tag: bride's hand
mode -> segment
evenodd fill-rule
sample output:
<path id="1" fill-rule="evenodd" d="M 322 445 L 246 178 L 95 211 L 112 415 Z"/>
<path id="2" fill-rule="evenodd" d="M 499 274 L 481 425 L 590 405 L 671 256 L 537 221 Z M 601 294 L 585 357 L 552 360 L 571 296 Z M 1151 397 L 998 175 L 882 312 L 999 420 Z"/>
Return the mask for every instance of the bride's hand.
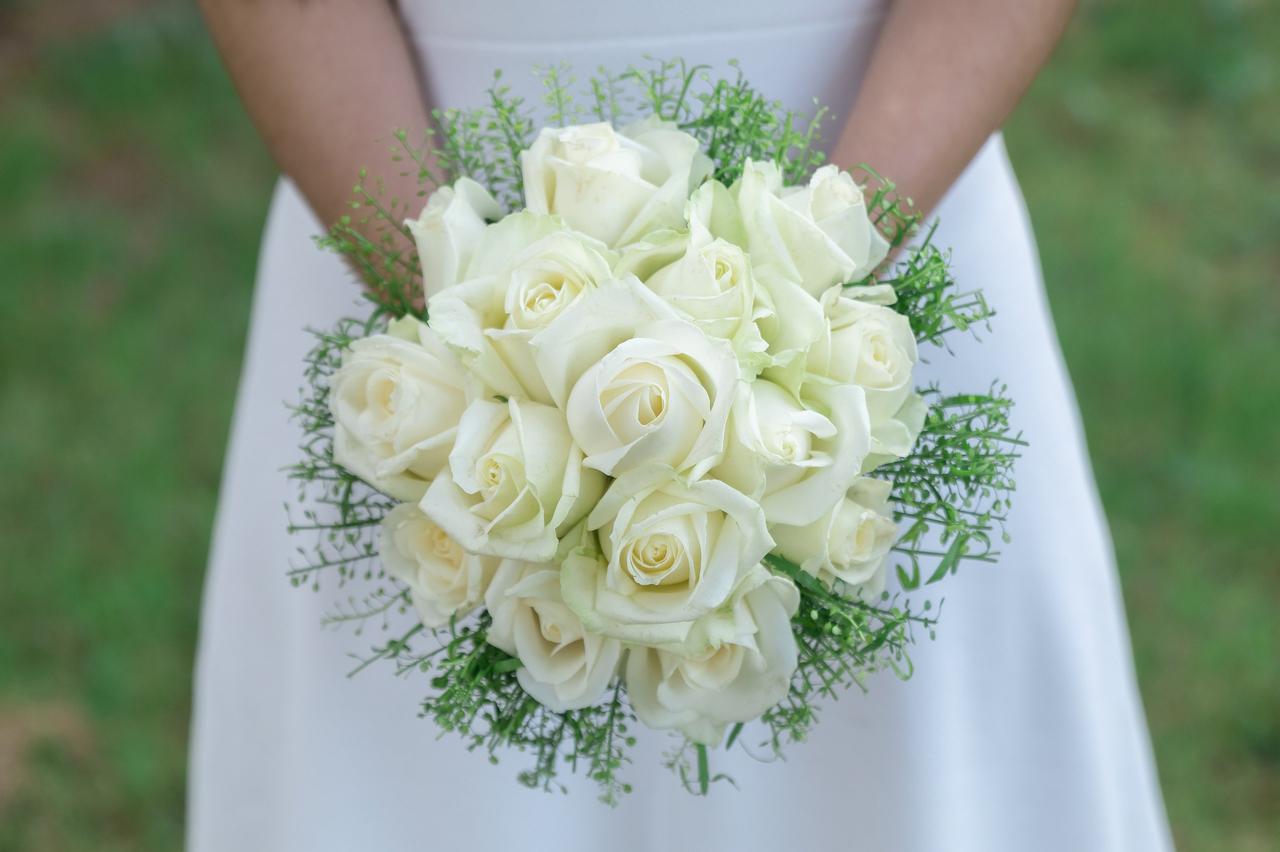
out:
<path id="1" fill-rule="evenodd" d="M 846 168 L 865 162 L 898 185 L 900 194 L 910 197 L 920 212 L 929 213 L 991 134 L 998 129 L 1048 57 L 1064 31 L 1077 2 L 1073 0 L 893 0 L 854 107 L 831 154 L 834 162 Z"/>

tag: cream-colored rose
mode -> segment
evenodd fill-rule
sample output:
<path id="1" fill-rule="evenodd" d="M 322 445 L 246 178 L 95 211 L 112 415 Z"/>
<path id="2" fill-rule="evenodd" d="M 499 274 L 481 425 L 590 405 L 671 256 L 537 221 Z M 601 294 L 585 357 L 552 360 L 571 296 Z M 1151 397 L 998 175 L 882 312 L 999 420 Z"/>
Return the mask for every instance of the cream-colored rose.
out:
<path id="1" fill-rule="evenodd" d="M 855 384 L 865 389 L 873 421 L 879 421 L 895 413 L 911 391 L 913 370 L 918 360 L 916 341 L 907 317 L 886 306 L 848 297 L 838 288 L 831 288 L 821 299 L 829 330 L 810 348 L 806 366 L 809 373 L 841 383 Z"/>
<path id="2" fill-rule="evenodd" d="M 692 193 L 686 208 L 686 216 L 691 230 L 701 229 L 714 238 L 723 240 L 744 249 L 749 248 L 749 240 L 734 192 L 715 179 L 708 179 Z"/>
<path id="3" fill-rule="evenodd" d="M 513 398 L 505 404 L 482 399 L 472 402 L 458 423 L 457 441 L 449 457 L 448 475 L 437 476 L 420 503 L 421 510 L 469 552 L 538 562 L 551 559 L 557 550 L 558 538 L 590 510 L 603 489 L 603 476 L 583 467 L 581 452 L 573 443 L 562 414 L 552 407 Z"/>
<path id="4" fill-rule="evenodd" d="M 467 376 L 455 357 L 429 328 L 409 317 L 394 321 L 387 332 L 354 341 L 330 382 L 330 406 L 335 422 L 333 460 L 384 493 L 402 500 L 418 500 L 445 463 L 454 443 L 457 425 L 468 400 Z"/>
<path id="5" fill-rule="evenodd" d="M 869 473 L 881 465 L 910 454 L 922 429 L 929 410 L 928 404 L 919 394 L 911 392 L 893 415 L 874 426 L 871 432 L 871 450 L 863 461 L 863 473 Z"/>
<path id="6" fill-rule="evenodd" d="M 502 217 L 502 209 L 485 188 L 473 180 L 463 177 L 451 186 L 442 187 L 432 193 L 418 217 L 405 222 L 417 245 L 423 280 L 425 296 L 429 298 L 464 279 L 488 221 Z"/>
<path id="7" fill-rule="evenodd" d="M 587 707 L 597 702 L 617 671 L 623 648 L 619 641 L 589 632 L 563 601 L 560 590 L 560 575 L 555 565 L 530 563 L 507 559 L 502 561 L 486 595 L 486 607 L 493 621 L 486 637 L 488 642 L 520 660 L 517 678 L 524 690 L 549 709 L 560 712 Z"/>
<path id="8" fill-rule="evenodd" d="M 726 341 L 709 338 L 633 277 L 604 284 L 566 310 L 532 341 L 537 366 L 552 399 L 564 409 L 571 433 L 586 456 L 587 466 L 613 476 L 648 465 L 661 465 L 698 476 L 716 462 L 723 450 L 726 425 L 740 371 L 731 346 Z"/>
<path id="9" fill-rule="evenodd" d="M 769 523 L 808 524 L 830 511 L 857 477 L 870 447 L 869 423 L 862 389 L 852 385 L 817 385 L 807 388 L 803 403 L 781 387 L 763 378 L 740 390 L 732 418 L 731 435 L 724 460 L 712 474 L 759 500 Z"/>
<path id="10" fill-rule="evenodd" d="M 717 480 L 705 479 L 687 483 L 665 470 L 640 470 L 617 478 L 587 519 L 587 527 L 598 531 L 599 553 L 589 546 L 577 548 L 562 565 L 565 599 L 591 629 L 634 642 L 677 644 L 685 639 L 695 619 L 724 604 L 748 570 L 773 548 L 763 513 L 755 501 Z"/>
<path id="11" fill-rule="evenodd" d="M 429 304 L 431 324 L 481 382 L 494 393 L 548 403 L 552 401 L 534 365 L 530 342 L 533 336 L 596 286 L 611 277 L 610 266 L 616 256 L 595 239 L 567 229 L 559 218 L 521 211 L 488 228 L 471 268 L 477 275 L 437 295 Z"/>
<path id="12" fill-rule="evenodd" d="M 799 604 L 798 591 L 789 579 L 771 574 L 761 566 L 754 567 L 731 602 L 696 622 L 683 649 L 675 651 L 635 646 L 629 650 L 625 678 L 629 698 L 639 720 L 652 728 L 679 730 L 692 741 L 713 746 L 722 741 L 727 724 L 752 721 L 787 696 L 797 663 L 797 649 L 790 621 Z"/>
<path id="13" fill-rule="evenodd" d="M 763 312 L 756 323 L 766 344 L 767 364 L 772 372 L 802 370 L 804 357 L 808 350 L 824 333 L 826 326 L 821 305 L 799 285 L 772 272 L 760 277 L 768 296 L 769 311 Z"/>
<path id="14" fill-rule="evenodd" d="M 770 529 L 777 543 L 776 551 L 828 585 L 837 580 L 875 596 L 883 589 L 886 558 L 897 539 L 897 529 L 889 503 L 891 483 L 870 478 L 859 478 L 847 495 L 828 514 L 811 524 L 803 526 L 771 525 Z"/>
<path id="15" fill-rule="evenodd" d="M 842 288 L 834 287 L 822 295 L 821 301 L 827 321 L 827 330 L 809 350 L 805 364 L 807 374 L 835 382 L 855 384 L 864 390 L 872 428 L 873 454 L 898 458 L 909 452 L 923 421 L 922 401 L 913 394 L 913 370 L 919 358 L 916 341 L 907 318 L 881 302 L 893 299 L 892 291 L 888 287 L 860 288 L 842 292 Z M 853 298 L 848 294 L 866 290 L 862 298 Z"/>
<path id="16" fill-rule="evenodd" d="M 851 176 L 831 164 L 815 171 L 806 187 L 783 187 L 781 173 L 775 163 L 748 161 L 735 189 L 753 262 L 758 269 L 768 269 L 789 280 L 796 281 L 815 297 L 835 284 L 843 284 L 868 275 L 887 255 L 888 245 L 868 217 L 863 194 Z"/>
<path id="17" fill-rule="evenodd" d="M 789 279 L 776 265 L 765 264 L 763 268 L 754 265 L 755 258 L 748 258 L 753 285 L 753 325 L 766 346 L 763 358 L 755 354 L 754 336 L 746 337 L 750 347 L 744 358 L 744 347 L 735 346 L 746 367 L 754 374 L 756 365 L 783 369 L 794 363 L 802 370 L 803 355 L 827 328 L 821 305 L 797 281 Z M 727 243 L 744 249 L 749 246 L 746 228 L 735 195 L 717 181 L 708 180 L 694 193 L 688 206 L 689 234 L 706 234 L 719 243 Z"/>
<path id="18" fill-rule="evenodd" d="M 393 509 L 382 521 L 381 559 L 388 573 L 408 586 L 411 599 L 424 626 L 435 629 L 447 625 L 452 618 L 464 616 L 481 602 L 499 562 L 496 558 L 470 554 L 424 514 L 416 504 L 401 504 Z"/>
<path id="19" fill-rule="evenodd" d="M 616 132 L 608 123 L 542 129 L 531 147 L 521 155 L 527 209 L 535 213 L 559 214 L 570 226 L 613 246 L 625 245 L 651 231 L 682 226 L 684 206 L 692 189 L 710 172 L 710 162 L 700 150 L 697 140 L 672 124 L 652 117 Z"/>
<path id="20" fill-rule="evenodd" d="M 617 268 L 619 274 L 634 274 L 648 287 L 709 336 L 729 340 L 746 376 L 753 376 L 769 363 L 765 343 L 756 321 L 772 312 L 767 292 L 757 290 L 745 252 L 734 244 L 705 235 L 700 238 L 683 232 L 663 231 L 651 235 L 630 247 Z"/>

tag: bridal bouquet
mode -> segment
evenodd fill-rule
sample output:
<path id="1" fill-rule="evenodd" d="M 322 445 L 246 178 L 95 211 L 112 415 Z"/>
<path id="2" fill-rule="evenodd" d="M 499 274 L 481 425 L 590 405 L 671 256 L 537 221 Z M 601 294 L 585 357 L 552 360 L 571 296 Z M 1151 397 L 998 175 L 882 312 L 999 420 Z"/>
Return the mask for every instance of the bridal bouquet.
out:
<path id="1" fill-rule="evenodd" d="M 745 81 L 665 63 L 615 77 L 599 74 L 580 95 L 562 68 L 548 71 L 545 125 L 496 81 L 484 109 L 436 112 L 434 130 L 420 147 L 398 133 L 397 159 L 431 191 L 424 204 L 389 198 L 363 174 L 352 212 L 321 242 L 349 257 L 369 284 L 372 313 L 318 333 L 300 406 L 304 459 L 293 471 L 306 507 L 291 527 L 318 534 L 291 572 L 295 582 L 317 585 L 324 571 L 362 587 L 327 620 L 379 624 L 385 634 L 359 666 L 389 659 L 401 675 L 425 674 L 422 714 L 493 756 L 509 745 L 533 755 L 524 783 L 550 787 L 563 766 L 585 770 L 611 801 L 628 787 L 621 778 L 637 722 L 678 736 L 668 761 L 688 786 L 704 791 L 712 778 L 708 748 L 733 746 L 745 729 L 776 751 L 807 734 L 821 704 L 886 666 L 906 677 L 913 630 L 933 631 L 935 610 L 907 602 L 905 593 L 950 574 L 962 559 L 993 560 L 1015 446 L 999 391 L 972 394 L 916 387 L 918 350 L 991 314 L 980 294 L 955 292 L 944 255 L 926 240 L 907 250 L 916 222 L 883 180 L 822 164 L 815 142 L 822 113 L 806 120 L 765 99 Z M 905 253 L 891 270 L 885 260 L 899 246 Z"/>

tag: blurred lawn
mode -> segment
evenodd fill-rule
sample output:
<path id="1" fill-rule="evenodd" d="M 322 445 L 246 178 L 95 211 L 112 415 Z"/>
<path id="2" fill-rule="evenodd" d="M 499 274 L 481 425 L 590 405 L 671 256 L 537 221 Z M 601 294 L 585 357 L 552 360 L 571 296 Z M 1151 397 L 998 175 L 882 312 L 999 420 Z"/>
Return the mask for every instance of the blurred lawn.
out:
<path id="1" fill-rule="evenodd" d="M 181 846 L 189 681 L 202 569 L 243 338 L 256 249 L 272 172 L 191 9 L 116 0 L 61 4 L 0 0 L 0 438 L 0 523 L 6 565 L 0 583 L 0 850 L 162 850 Z M 1280 835 L 1280 439 L 1280 56 L 1280 13 L 1259 0 L 1090 3 L 1007 132 L 1032 210 L 1062 339 L 1074 375 L 1117 545 L 1140 675 L 1171 816 L 1181 849 L 1273 850 Z"/>
<path id="2" fill-rule="evenodd" d="M 1280 43 L 1280 8 L 1260 2 L 1125 1 L 1085 6 L 1086 11 L 1008 128 L 1009 143 L 1034 220 L 1055 315 L 1084 416 L 1097 478 L 1112 526 L 1133 637 L 1136 661 L 1170 816 L 1180 848 L 1188 850 L 1280 850 Z"/>

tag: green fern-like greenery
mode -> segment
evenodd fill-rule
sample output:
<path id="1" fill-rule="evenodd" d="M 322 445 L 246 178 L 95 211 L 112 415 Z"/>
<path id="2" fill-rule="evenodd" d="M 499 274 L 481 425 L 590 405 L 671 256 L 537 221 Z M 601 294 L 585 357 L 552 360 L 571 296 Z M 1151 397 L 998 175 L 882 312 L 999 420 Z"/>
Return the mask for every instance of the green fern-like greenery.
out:
<path id="1" fill-rule="evenodd" d="M 731 185 L 748 158 L 777 162 L 788 183 L 803 183 L 824 160 L 819 133 L 828 113 L 816 104 L 808 114 L 789 109 L 754 89 L 736 66 L 726 77 L 680 61 L 657 61 L 616 75 L 600 69 L 580 85 L 567 66 L 540 70 L 545 91 L 540 114 L 495 77 L 484 107 L 434 111 L 432 126 L 421 140 L 397 131 L 389 158 L 402 177 L 414 176 L 421 191 L 412 199 L 388 198 L 383 183 L 361 171 L 348 213 L 318 243 L 345 257 L 364 282 L 372 308 L 364 319 L 344 319 L 315 335 L 294 415 L 302 431 L 301 460 L 290 469 L 301 509 L 290 510 L 290 531 L 306 537 L 288 574 L 295 585 L 362 584 L 325 619 L 326 625 L 380 630 L 386 637 L 354 670 L 385 661 L 401 676 L 426 675 L 432 691 L 422 702 L 421 714 L 497 762 L 503 751 L 516 750 L 532 760 L 517 778 L 530 787 L 559 790 L 561 771 L 580 771 L 599 785 L 602 800 L 612 803 L 631 788 L 622 780 L 635 721 L 619 679 L 601 704 L 583 710 L 554 714 L 525 693 L 515 677 L 520 662 L 486 642 L 487 613 L 432 631 L 415 622 L 405 590 L 382 572 L 377 559 L 380 521 L 395 504 L 334 463 L 327 385 L 349 344 L 405 314 L 426 318 L 415 246 L 402 221 L 417 214 L 428 191 L 465 175 L 484 185 L 508 212 L 524 206 L 519 155 L 531 142 L 536 125 L 598 121 L 621 124 L 654 113 L 699 138 L 714 165 L 713 177 Z M 962 561 L 995 562 L 1014 481 L 1011 474 L 1021 440 L 1009 426 L 1010 400 L 996 386 L 983 393 L 955 395 L 924 388 L 930 410 L 913 454 L 879 468 L 876 475 L 892 479 L 895 513 L 906 529 L 894 549 L 899 595 L 870 600 L 823 584 L 778 555 L 767 556 L 766 565 L 796 582 L 802 601 L 793 622 L 800 660 L 789 695 L 753 726 L 776 753 L 808 736 L 822 705 L 882 670 L 910 676 L 910 645 L 922 634 L 933 637 L 940 607 L 903 597 L 954 572 Z M 993 313 L 979 292 L 958 292 L 945 254 L 932 244 L 932 231 L 919 236 L 919 218 L 890 182 L 864 166 L 858 173 L 874 188 L 867 202 L 872 219 L 901 257 L 894 265 L 848 287 L 891 284 L 919 342 L 945 348 L 947 335 L 983 328 Z M 684 742 L 666 760 L 685 786 L 698 793 L 719 779 L 706 748 Z M 725 748 L 749 736 L 739 724 L 726 737 Z"/>

